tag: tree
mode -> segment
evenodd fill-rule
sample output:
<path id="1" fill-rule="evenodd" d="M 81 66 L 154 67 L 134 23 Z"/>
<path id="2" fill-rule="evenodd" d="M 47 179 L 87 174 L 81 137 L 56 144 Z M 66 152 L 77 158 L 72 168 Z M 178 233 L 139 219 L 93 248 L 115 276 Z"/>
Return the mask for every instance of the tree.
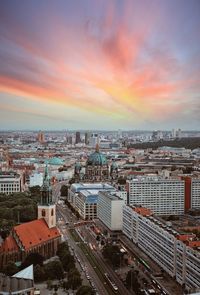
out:
<path id="1" fill-rule="evenodd" d="M 81 275 L 75 275 L 71 277 L 70 278 L 68 281 L 70 288 L 73 288 L 71 289 L 76 290 L 80 285 L 81 287 L 82 280 L 80 276 Z"/>
<path id="2" fill-rule="evenodd" d="M 63 279 L 64 275 L 64 272 L 63 267 L 60 261 L 56 260 L 58 261 L 53 261 L 46 264 L 45 263 L 44 270 L 45 268 L 46 277 L 49 279 L 59 279 L 57 280 Z"/>
<path id="3" fill-rule="evenodd" d="M 52 281 L 49 279 L 47 281 L 47 289 L 51 290 L 53 287 Z"/>
<path id="4" fill-rule="evenodd" d="M 105 246 L 104 246 L 102 254 L 103 254 L 104 258 L 108 259 L 112 264 L 114 266 L 119 266 L 120 264 L 120 259 L 122 258 L 123 254 L 122 252 L 121 254 L 119 247 L 116 245 L 107 245 Z"/>
<path id="5" fill-rule="evenodd" d="M 101 236 L 97 235 L 96 240 L 99 241 L 100 241 L 100 237 Z"/>
<path id="6" fill-rule="evenodd" d="M 136 273 L 132 270 L 130 270 L 127 275 L 126 278 L 126 283 L 129 289 L 130 289 L 134 290 L 136 294 L 139 294 L 140 290 L 140 285 L 137 278 Z"/>
<path id="7" fill-rule="evenodd" d="M 45 280 L 46 279 L 46 275 L 44 269 L 44 267 L 43 267 L 38 264 L 34 267 L 34 276 L 35 282 L 41 282 Z"/>
<path id="8" fill-rule="evenodd" d="M 68 196 L 68 186 L 66 185 L 62 185 L 61 190 L 60 188 L 60 192 L 61 196 Z"/>
<path id="9" fill-rule="evenodd" d="M 84 285 L 80 287 L 76 293 L 76 295 L 93 295 L 94 293 L 91 287 L 89 286 L 84 286 Z"/>
<path id="10" fill-rule="evenodd" d="M 68 271 L 73 266 L 75 261 L 74 262 L 74 258 L 70 253 L 68 254 L 67 254 L 63 256 L 61 261 L 63 266 L 64 270 Z"/>
<path id="11" fill-rule="evenodd" d="M 31 253 L 27 256 L 22 264 L 22 268 L 28 267 L 28 266 L 33 264 L 34 266 L 38 265 L 42 266 L 43 265 L 44 257 L 38 253 L 36 252 L 32 252 L 34 253 Z"/>
<path id="12" fill-rule="evenodd" d="M 10 261 L 9 261 L 5 268 L 3 270 L 3 274 L 4 272 L 7 276 L 11 276 L 18 272 L 18 268 L 14 262 Z"/>

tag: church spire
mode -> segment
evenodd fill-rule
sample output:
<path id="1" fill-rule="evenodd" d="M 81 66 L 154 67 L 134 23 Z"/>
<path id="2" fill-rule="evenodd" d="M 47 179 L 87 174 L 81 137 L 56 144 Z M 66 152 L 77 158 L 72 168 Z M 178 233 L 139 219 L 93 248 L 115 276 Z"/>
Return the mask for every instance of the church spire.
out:
<path id="1" fill-rule="evenodd" d="M 48 170 L 48 166 L 47 163 L 45 169 L 44 173 L 43 184 L 41 188 L 41 204 L 44 205 L 51 204 L 52 202 L 52 190 L 50 182 L 50 178 Z"/>

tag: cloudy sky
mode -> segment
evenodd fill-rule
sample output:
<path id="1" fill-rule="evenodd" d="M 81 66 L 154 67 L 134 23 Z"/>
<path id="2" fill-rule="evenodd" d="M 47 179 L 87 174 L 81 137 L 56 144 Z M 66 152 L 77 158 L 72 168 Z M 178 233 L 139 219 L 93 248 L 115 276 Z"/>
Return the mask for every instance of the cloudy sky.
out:
<path id="1" fill-rule="evenodd" d="M 135 129 L 170 129 L 174 127 L 186 129 L 199 129 L 200 124 L 200 0 L 62 0 L 0 0 L 0 129 Z"/>

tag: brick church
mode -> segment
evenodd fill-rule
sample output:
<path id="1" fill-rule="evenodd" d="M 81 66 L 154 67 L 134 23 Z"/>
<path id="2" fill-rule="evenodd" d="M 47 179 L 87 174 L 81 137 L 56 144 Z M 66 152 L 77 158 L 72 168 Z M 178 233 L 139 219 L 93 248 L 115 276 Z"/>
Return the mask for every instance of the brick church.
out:
<path id="1" fill-rule="evenodd" d="M 61 235 L 59 231 L 56 226 L 56 206 L 53 202 L 52 197 L 52 189 L 50 184 L 50 180 L 47 165 L 45 171 L 43 182 L 41 189 L 41 198 L 40 202 L 38 206 L 38 219 L 33 221 L 14 226 L 10 234 L 3 242 L 0 246 L 0 270 L 10 261 L 16 262 L 20 262 L 24 260 L 31 252 L 37 252 L 47 259 L 55 255 L 57 250 L 58 245 L 61 240 Z"/>

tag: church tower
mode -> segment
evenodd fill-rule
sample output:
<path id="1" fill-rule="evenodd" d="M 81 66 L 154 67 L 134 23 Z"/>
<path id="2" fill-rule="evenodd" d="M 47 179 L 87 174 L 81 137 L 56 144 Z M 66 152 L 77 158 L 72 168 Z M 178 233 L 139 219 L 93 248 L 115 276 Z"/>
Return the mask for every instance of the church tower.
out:
<path id="1" fill-rule="evenodd" d="M 46 164 L 44 177 L 43 182 L 43 184 L 41 188 L 41 197 L 40 202 L 38 205 L 38 219 L 44 218 L 49 228 L 55 227 L 56 225 L 56 207 L 52 199 L 52 188 L 50 184 L 50 179 L 47 166 Z"/>

